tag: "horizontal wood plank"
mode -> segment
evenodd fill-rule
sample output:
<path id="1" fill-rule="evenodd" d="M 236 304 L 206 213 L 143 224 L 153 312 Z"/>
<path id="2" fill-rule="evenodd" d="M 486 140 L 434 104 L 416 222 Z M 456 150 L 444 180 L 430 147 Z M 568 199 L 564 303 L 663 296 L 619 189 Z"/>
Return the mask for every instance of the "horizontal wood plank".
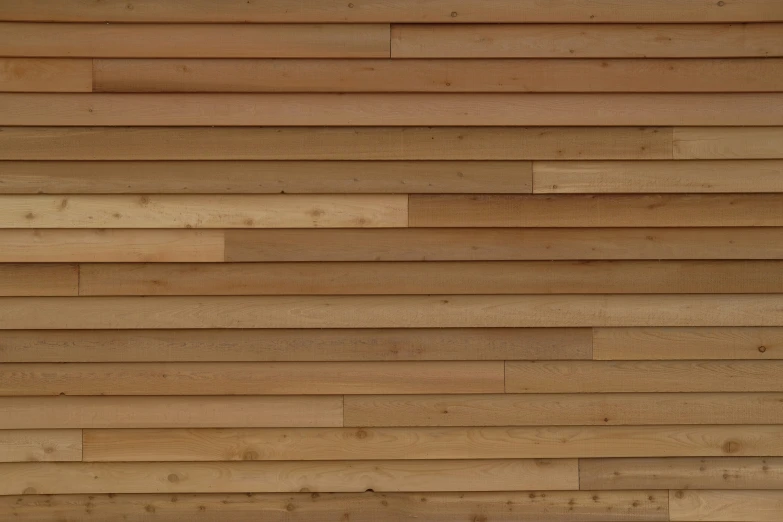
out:
<path id="1" fill-rule="evenodd" d="M 50 397 L 0 397 L 0 430 L 15 429 L 92 428 L 185 428 L 210 427 L 214 428 L 287 426 L 292 427 L 333 427 L 342 426 L 343 400 L 338 396 L 264 396 L 134 397 L 70 397 L 66 396 Z"/>
<path id="2" fill-rule="evenodd" d="M 599 93 L 577 94 L 549 93 L 292 93 L 249 94 L 245 93 L 149 93 L 144 95 L 132 93 L 0 93 L 0 125 L 7 126 L 386 126 L 722 126 L 734 125 L 761 126 L 779 125 L 783 119 L 783 93 Z"/>
<path id="3" fill-rule="evenodd" d="M 224 232 L 220 230 L 148 230 L 62 229 L 58 230 L 36 229 L 2 229 L 0 233 L 0 262 L 16 263 L 89 262 L 222 262 L 224 258 Z"/>
<path id="4" fill-rule="evenodd" d="M 580 459 L 580 489 L 605 490 L 624 489 L 628 490 L 665 488 L 670 489 L 783 489 L 783 457 L 715 457 L 717 458 L 621 459 Z"/>
<path id="5" fill-rule="evenodd" d="M 115 162 L 93 161 L 36 161 L 32 162 L 0 162 L 2 177 L 0 193 L 15 194 L 141 194 L 179 194 L 332 193 L 336 194 L 369 193 L 529 193 L 533 190 L 531 162 L 507 161 L 438 161 L 416 162 L 406 161 L 384 162 L 354 161 L 273 161 L 263 162 L 241 161 L 128 161 Z"/>
<path id="6" fill-rule="evenodd" d="M 783 127 L 747 127 L 707 128 L 674 128 L 673 158 L 677 160 L 708 159 L 728 160 L 735 159 L 776 159 L 783 158 Z"/>
<path id="7" fill-rule="evenodd" d="M 98 92 L 764 92 L 783 91 L 783 60 L 774 58 L 739 58 L 735 59 L 497 59 L 428 60 L 378 59 L 325 60 L 310 59 L 96 59 L 94 69 L 94 90 Z"/>
<path id="8" fill-rule="evenodd" d="M 594 425 L 599 426 L 677 424 L 783 424 L 783 393 L 717 393 L 583 394 L 541 394 L 380 396 L 345 396 L 345 426 L 537 426 L 568 425 L 573 426 Z"/>
<path id="9" fill-rule="evenodd" d="M 118 24 L 70 23 L 0 23 L 0 46 L 5 56 L 28 57 L 131 57 L 172 58 L 185 57 L 208 58 L 388 58 L 390 48 L 389 35 L 390 31 L 388 24 L 333 24 L 329 25 L 303 24 L 281 25 L 273 24 Z"/>
<path id="10" fill-rule="evenodd" d="M 61 264 L 0 264 L 0 295 L 5 296 L 74 296 L 79 295 L 78 287 L 79 279 L 79 270 L 77 265 Z"/>
<path id="11" fill-rule="evenodd" d="M 504 229 L 500 228 L 392 229 L 364 230 L 360 229 L 308 230 L 226 230 L 226 260 L 234 262 L 269 261 L 414 261 L 547 260 L 730 259 L 783 259 L 783 228 L 742 227 L 738 228 L 624 228 Z"/>
<path id="12" fill-rule="evenodd" d="M 321 463 L 310 462 L 154 463 L 51 463 L 0 464 L 0 487 L 1 494 L 142 493 L 230 493 L 239 490 L 245 492 L 362 492 L 368 489 L 376 491 L 515 491 L 528 489 L 547 490 L 579 490 L 577 460 L 554 460 L 495 460 L 469 461 L 449 460 L 444 462 L 412 461 L 378 461 L 362 462 L 340 461 Z"/>
<path id="13" fill-rule="evenodd" d="M 783 293 L 783 262 L 777 261 L 571 261 L 371 262 L 363 263 L 339 262 L 190 264 L 81 264 L 79 271 L 79 295 L 105 296 L 134 295 L 293 295 L 506 294 L 663 293 Z"/>
<path id="14" fill-rule="evenodd" d="M 593 328 L 593 342 L 594 358 L 601 360 L 683 360 L 714 359 L 783 359 L 783 328 L 714 328 Z"/>
<path id="15" fill-rule="evenodd" d="M 512 393 L 606 393 L 629 392 L 783 392 L 783 361 L 562 361 L 554 362 L 532 361 L 506 361 L 505 391 Z"/>
<path id="16" fill-rule="evenodd" d="M 703 294 L 611 295 L 488 295 L 384 296 L 290 296 L 124 297 L 0 297 L 0 329 L 100 329 L 213 328 L 356 328 L 525 327 L 651 326 L 783 326 L 783 294 Z"/>
<path id="17" fill-rule="evenodd" d="M 27 462 L 50 461 L 82 461 L 82 430 L 0 430 L 0 462 Z"/>
<path id="18" fill-rule="evenodd" d="M 715 520 L 735 522 L 778 522 L 783 516 L 783 491 L 766 490 L 750 491 L 705 490 L 699 491 L 679 490 L 670 492 L 669 499 L 671 521 L 710 521 Z"/>
<path id="19" fill-rule="evenodd" d="M 550 427 L 528 428 L 491 427 L 473 428 L 361 428 L 364 438 L 354 429 L 287 431 L 300 445 L 317 437 L 345 439 L 351 450 L 338 450 L 335 459 L 350 454 L 354 460 L 378 454 L 378 458 L 437 458 L 456 454 L 473 458 L 492 458 L 496 456 L 512 458 L 659 457 L 692 456 L 754 456 L 783 454 L 782 426 L 700 426 Z M 227 461 L 284 459 L 297 456 L 271 442 L 281 430 L 249 429 L 196 430 L 84 430 L 84 460 L 101 462 L 124 461 Z"/>
<path id="20" fill-rule="evenodd" d="M 88 127 L 60 128 L 32 128 L 0 127 L 0 159 L 7 160 L 321 160 L 521 160 L 544 159 L 672 159 L 672 128 L 470 128 L 393 127 L 369 128 L 102 128 Z"/>
<path id="21" fill-rule="evenodd" d="M 393 25 L 391 33 L 391 57 L 396 58 L 611 58 L 632 57 L 636 58 L 759 57 L 783 55 L 783 43 L 780 38 L 781 25 L 767 23 L 763 24 L 671 24 L 601 25 L 597 24 L 537 25 L 503 24 L 469 25 Z"/>
<path id="22" fill-rule="evenodd" d="M 92 60 L 86 59 L 11 58 L 0 58 L 0 92 L 92 92 L 93 78 Z"/>
<path id="23" fill-rule="evenodd" d="M 684 227 L 783 226 L 783 194 L 669 194 L 659 195 L 637 194 L 606 194 L 598 195 L 565 194 L 561 195 L 411 195 L 409 202 L 409 226 L 414 227 Z"/>
<path id="24" fill-rule="evenodd" d="M 683 161 L 585 162 L 535 162 L 533 193 L 768 193 L 783 192 L 783 160 L 725 160 L 721 161 Z"/>
<path id="25" fill-rule="evenodd" d="M 5 363 L 0 366 L 0 396 L 85 395 L 305 395 L 383 393 L 411 394 L 430 393 L 502 393 L 504 386 L 504 363 L 500 361 L 450 361 L 416 362 L 269 362 L 97 363 L 22 363 Z"/>

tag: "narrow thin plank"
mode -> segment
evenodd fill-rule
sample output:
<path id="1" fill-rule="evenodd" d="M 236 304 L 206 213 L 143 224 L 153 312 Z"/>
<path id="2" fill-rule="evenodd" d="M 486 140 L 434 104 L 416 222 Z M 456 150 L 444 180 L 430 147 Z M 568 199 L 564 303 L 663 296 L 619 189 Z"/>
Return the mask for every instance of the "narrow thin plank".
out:
<path id="1" fill-rule="evenodd" d="M 783 93 L 590 93 L 586 94 L 554 93 L 292 93 L 249 94 L 245 93 L 149 93 L 145 94 L 125 93 L 0 93 L 0 125 L 10 126 L 407 126 L 678 126 L 779 125 L 783 119 Z"/>
<path id="2" fill-rule="evenodd" d="M 145 329 L 168 328 L 423 328 L 456 327 L 577 327 L 600 326 L 783 326 L 783 294 L 702 294 L 610 295 L 496 295 L 372 296 L 295 296 L 119 297 L 0 297 L 0 329 Z"/>
<path id="3" fill-rule="evenodd" d="M 107 428 L 186 428 L 271 427 L 333 427 L 342 426 L 343 400 L 338 396 L 272 396 L 126 397 L 60 397 L 0 397 L 0 429 Z"/>
<path id="4" fill-rule="evenodd" d="M 82 430 L 0 430 L 0 462 L 26 462 L 49 461 L 82 461 Z"/>
<path id="5" fill-rule="evenodd" d="M 326 25 L 304 24 L 283 25 L 272 24 L 118 24 L 68 23 L 0 23 L 0 46 L 5 56 L 33 57 L 121 57 L 178 58 L 182 57 L 211 58 L 388 58 L 390 49 L 389 35 L 391 30 L 387 24 L 336 24 Z"/>
<path id="6" fill-rule="evenodd" d="M 74 296 L 79 295 L 78 287 L 79 281 L 79 269 L 77 265 L 59 264 L 0 264 L 0 296 Z"/>
<path id="7" fill-rule="evenodd" d="M 0 396 L 87 395 L 299 395 L 354 394 L 502 393 L 504 386 L 504 363 L 500 361 L 447 361 L 417 362 L 273 362 L 93 363 L 5 363 L 0 366 Z"/>
<path id="8" fill-rule="evenodd" d="M 534 193 L 766 193 L 783 192 L 783 160 L 725 160 L 724 161 L 590 162 L 535 162 L 534 167 Z"/>
<path id="9" fill-rule="evenodd" d="M 773 23 L 757 24 L 695 24 L 603 25 L 599 24 L 535 25 L 505 24 L 469 25 L 393 25 L 391 32 L 391 57 L 396 58 L 629 58 L 763 57 L 783 55 L 783 43 L 780 39 L 781 26 Z"/>
<path id="10" fill-rule="evenodd" d="M 213 522 L 218 519 L 229 519 L 233 522 L 331 522 L 344 518 L 357 522 L 395 522 L 420 519 L 435 522 L 452 522 L 456 520 L 501 520 L 511 522 L 560 522 L 567 520 L 578 522 L 635 521 L 668 521 L 667 491 L 586 492 L 580 491 L 525 492 L 364 493 L 220 494 L 166 494 L 18 496 L 0 496 L 0 516 L 10 520 L 16 519 L 33 522 L 56 522 L 60 520 L 80 520 L 88 510 L 92 518 L 107 522 Z"/>
<path id="11" fill-rule="evenodd" d="M 593 340 L 594 358 L 601 360 L 660 360 L 739 359 L 783 359 L 783 328 L 714 328 L 593 328 Z"/>
<path id="12" fill-rule="evenodd" d="M 539 394 L 395 396 L 345 396 L 345 426 L 545 426 L 558 425 L 581 426 L 590 425 L 603 426 L 676 424 L 783 424 L 783 393 L 665 393 L 633 394 Z M 613 451 L 621 451 L 619 443 L 612 443 Z M 653 444 L 649 439 L 639 444 Z M 686 451 L 695 451 L 690 445 Z"/>
<path id="13" fill-rule="evenodd" d="M 92 92 L 93 78 L 92 60 L 86 59 L 11 58 L 0 58 L 0 92 Z"/>
<path id="14" fill-rule="evenodd" d="M 0 231 L 0 261 L 14 263 L 51 262 L 222 262 L 224 258 L 224 232 L 219 230 L 41 230 L 5 229 Z"/>
<path id="15" fill-rule="evenodd" d="M 88 331 L 68 330 L 9 330 L 4 332 L 0 344 L 0 362 L 116 362 L 255 361 L 386 361 L 409 360 L 506 360 L 591 359 L 592 331 L 587 328 L 464 328 L 440 329 L 337 329 L 283 330 L 268 329 L 254 330 L 123 330 Z"/>
<path id="16" fill-rule="evenodd" d="M 721 160 L 746 158 L 750 159 L 783 158 L 783 127 L 759 127 L 753 128 L 730 127 L 726 128 L 678 128 L 674 130 L 673 159 L 717 159 Z"/>
<path id="17" fill-rule="evenodd" d="M 220 195 L 0 195 L 0 228 L 265 228 L 406 227 L 408 223 L 408 195 L 346 195 L 340 194 L 320 195 L 246 195 L 242 194 Z"/>
<path id="18" fill-rule="evenodd" d="M 532 361 L 506 361 L 505 391 L 511 393 L 596 393 L 643 392 L 783 392 L 783 361 L 562 361 L 554 362 Z"/>
<path id="19" fill-rule="evenodd" d="M 641 459 L 636 458 L 620 459 L 580 459 L 580 489 L 605 490 L 626 489 L 630 490 L 641 489 L 783 489 L 783 457 L 718 457 L 716 458 L 677 458 L 661 459 L 657 458 Z"/>
<path id="20" fill-rule="evenodd" d="M 102 128 L 87 127 L 65 128 L 28 128 L 0 127 L 0 159 L 11 160 L 359 160 L 521 160 L 544 159 L 672 159 L 672 128 L 468 128 L 393 127 L 367 128 Z"/>
<path id="21" fill-rule="evenodd" d="M 528 59 L 460 60 L 458 64 L 451 60 L 360 59 L 340 60 L 297 59 L 96 59 L 94 69 L 94 90 L 98 92 L 770 92 L 783 90 L 783 60 L 774 58 L 731 59 Z"/>
<path id="22" fill-rule="evenodd" d="M 678 521 L 764 522 L 776 522 L 783 518 L 783 491 L 770 490 L 766 491 L 738 491 L 716 490 L 693 491 L 679 490 L 670 492 L 669 499 L 671 521 Z"/>
<path id="23" fill-rule="evenodd" d="M 637 194 L 614 194 L 596 195 L 565 194 L 561 195 L 411 195 L 409 203 L 409 226 L 414 227 L 684 227 L 783 226 L 783 194 L 667 194 L 659 195 Z"/>
<path id="24" fill-rule="evenodd" d="M 105 296 L 136 295 L 342 295 L 492 294 L 689 293 L 783 293 L 783 261 L 695 261 L 518 261 L 428 262 L 338 262 L 191 264 L 81 264 L 79 276 L 79 295 Z"/>
<path id="25" fill-rule="evenodd" d="M 393 229 L 365 230 L 357 229 L 325 230 L 226 230 L 226 260 L 234 262 L 267 261 L 427 261 L 536 260 L 741 259 L 783 259 L 783 228 L 626 228 L 518 229 L 484 228 L 480 229 Z"/>
<path id="26" fill-rule="evenodd" d="M 274 161 L 262 162 L 240 161 L 123 161 L 119 162 L 87 161 L 65 162 L 55 161 L 0 162 L 0 193 L 27 194 L 85 194 L 96 193 L 105 194 L 180 193 L 184 194 L 323 193 L 345 194 L 364 193 L 530 193 L 532 189 L 532 168 L 530 162 L 508 161 L 444 161 L 413 162 L 407 161 L 383 162 L 353 161 Z"/>
<path id="27" fill-rule="evenodd" d="M 529 489 L 546 490 L 579 490 L 577 460 L 516 460 L 449 461 L 444 462 L 412 461 L 326 462 L 244 462 L 202 463 L 190 462 L 168 463 L 51 463 L 0 464 L 0 494 L 10 495 L 28 494 L 183 493 L 284 492 L 362 492 L 368 489 L 375 491 L 514 491 Z"/>
<path id="28" fill-rule="evenodd" d="M 553 458 L 618 457 L 735 456 L 783 455 L 783 426 L 718 426 L 566 427 L 560 426 L 535 428 L 484 427 L 476 428 L 361 428 L 364 438 L 354 429 L 287 431 L 297 446 L 316 437 L 343 438 L 348 448 L 337 451 L 334 458 L 381 458 L 432 459 L 450 455 L 468 455 L 472 458 Z M 282 449 L 272 441 L 282 431 L 261 429 L 135 430 L 84 430 L 84 460 L 102 462 L 125 461 L 231 461 L 299 458 L 293 451 Z"/>

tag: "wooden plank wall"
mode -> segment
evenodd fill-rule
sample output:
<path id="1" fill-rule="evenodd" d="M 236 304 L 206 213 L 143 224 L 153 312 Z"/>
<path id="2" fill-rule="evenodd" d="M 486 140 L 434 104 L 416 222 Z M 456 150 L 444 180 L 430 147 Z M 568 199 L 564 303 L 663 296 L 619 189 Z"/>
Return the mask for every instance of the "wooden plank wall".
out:
<path id="1" fill-rule="evenodd" d="M 0 0 L 0 520 L 47 522 L 78 521 L 392 522 L 408 520 L 488 522 L 783 521 L 783 1 L 766 0 Z"/>

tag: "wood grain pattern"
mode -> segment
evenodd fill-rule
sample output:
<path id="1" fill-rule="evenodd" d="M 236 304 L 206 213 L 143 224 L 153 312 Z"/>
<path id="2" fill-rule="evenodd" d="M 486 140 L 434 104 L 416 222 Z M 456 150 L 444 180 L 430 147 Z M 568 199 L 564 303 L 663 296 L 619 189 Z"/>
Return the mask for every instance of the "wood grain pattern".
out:
<path id="1" fill-rule="evenodd" d="M 595 328 L 593 332 L 594 358 L 604 360 L 683 360 L 712 359 L 783 359 L 783 329 L 777 328 Z"/>
<path id="2" fill-rule="evenodd" d="M 727 127 L 723 128 L 680 128 L 674 129 L 673 158 L 677 160 L 690 159 L 713 159 L 724 160 L 748 158 L 747 159 L 783 158 L 783 127 Z"/>
<path id="3" fill-rule="evenodd" d="M 7 160 L 327 160 L 519 160 L 546 159 L 672 159 L 672 128 L 523 128 L 433 128 L 429 127 L 397 128 L 393 127 L 369 128 L 104 128 L 85 127 L 65 128 L 30 128 L 0 127 L 0 159 Z"/>
<path id="4" fill-rule="evenodd" d="M 586 328 L 482 328 L 410 329 L 342 329 L 278 330 L 274 329 L 242 330 L 107 330 L 100 331 L 66 330 L 6 330 L 0 340 L 0 362 L 121 362 L 250 361 L 371 361 L 422 360 L 590 359 L 592 351 L 592 332 Z"/>
<path id="5" fill-rule="evenodd" d="M 0 193 L 25 194 L 132 194 L 188 194 L 327 193 L 340 194 L 363 193 L 530 193 L 532 189 L 532 170 L 530 162 L 510 161 L 445 161 L 412 162 L 408 161 L 381 162 L 375 161 L 269 161 L 263 162 L 241 161 L 78 161 L 12 162 L 0 162 Z"/>
<path id="6" fill-rule="evenodd" d="M 382 58 L 390 56 L 389 26 L 385 24 L 297 24 L 289 25 L 267 24 L 107 24 L 82 23 L 0 23 L 0 45 L 5 56 L 33 57 L 141 57 L 162 58 L 173 57 L 260 58 L 264 57 L 319 58 Z"/>
<path id="7" fill-rule="evenodd" d="M 679 490 L 670 492 L 669 500 L 670 504 L 670 516 L 672 521 L 709 521 L 716 520 L 728 522 L 743 522 L 747 521 L 764 522 L 775 522 L 783 516 L 783 491 L 728 491 L 724 490 L 704 491 L 693 491 Z"/>
<path id="8" fill-rule="evenodd" d="M 608 228 L 516 229 L 509 228 L 395 229 L 362 230 L 358 229 L 318 230 L 226 230 L 226 260 L 231 262 L 270 261 L 423 261 L 536 260 L 735 259 L 783 259 L 783 228 L 738 227 L 732 228 Z"/>
<path id="9" fill-rule="evenodd" d="M 546 93 L 362 93 L 339 94 L 329 93 L 258 94 L 236 93 L 149 93 L 144 95 L 119 93 L 0 93 L 0 125 L 7 126 L 386 126 L 723 126 L 731 125 L 768 126 L 783 123 L 783 93 L 600 93 L 578 94 Z"/>
<path id="10" fill-rule="evenodd" d="M 677 293 L 783 293 L 783 261 L 565 261 L 383 262 L 375 261 L 369 263 L 329 262 L 197 264 L 82 264 L 79 268 L 79 295 L 105 296 L 134 295 L 311 295 L 490 294 Z"/>
<path id="11" fill-rule="evenodd" d="M 0 462 L 27 462 L 50 461 L 82 461 L 82 430 L 0 430 Z"/>
<path id="12" fill-rule="evenodd" d="M 0 264 L 0 296 L 78 296 L 79 270 L 77 265 L 61 264 Z"/>
<path id="13" fill-rule="evenodd" d="M 93 262 L 221 262 L 224 258 L 224 232 L 220 230 L 142 230 L 68 229 L 1 229 L 0 234 L 0 261 L 12 263 Z"/>
<path id="14" fill-rule="evenodd" d="M 0 92 L 91 92 L 93 87 L 92 60 L 83 59 L 12 58 L 11 58 L 0 58 Z"/>
<path id="15" fill-rule="evenodd" d="M 96 92 L 766 92 L 783 90 L 783 60 L 775 58 L 737 58 L 731 59 L 493 59 L 438 60 L 371 59 L 332 60 L 306 59 L 95 59 L 93 87 Z"/>
<path id="16" fill-rule="evenodd" d="M 781 426 L 686 426 L 566 427 L 560 426 L 533 428 L 486 427 L 478 428 L 360 428 L 365 435 L 363 444 L 356 443 L 353 460 L 377 454 L 381 458 L 402 454 L 404 458 L 438 458 L 442 455 L 459 454 L 479 458 L 495 455 L 517 458 L 656 457 L 695 456 L 741 456 L 782 455 Z M 228 461 L 285 459 L 291 454 L 269 441 L 281 430 L 252 429 L 135 430 L 84 430 L 84 460 L 102 462 L 125 461 Z M 352 446 L 358 432 L 354 429 L 297 431 L 292 435 L 303 443 L 315 438 L 346 438 Z M 341 450 L 337 455 L 348 453 Z"/>
<path id="17" fill-rule="evenodd" d="M 535 162 L 534 167 L 534 193 L 750 193 L 754 192 L 765 193 L 783 192 L 783 161 L 775 160 L 726 160 L 728 161 L 586 162 Z"/>
<path id="18" fill-rule="evenodd" d="M 101 363 L 54 363 L 22 364 L 6 363 L 0 366 L 0 396 L 46 395 L 305 395 L 383 393 L 502 393 L 504 385 L 504 362 L 498 361 L 418 362 L 265 362 Z"/>
<path id="19" fill-rule="evenodd" d="M 656 295 L 502 295 L 375 296 L 288 296 L 128 297 L 0 297 L 0 329 L 114 329 L 201 328 L 356 328 L 518 327 L 659 326 L 783 326 L 783 295 L 779 294 L 660 294 Z"/>
<path id="20" fill-rule="evenodd" d="M 345 401 L 345 426 L 498 426 L 607 425 L 746 424 L 779 424 L 783 422 L 783 393 L 714 393 L 584 394 L 539 394 L 376 396 L 346 396 Z"/>
<path id="21" fill-rule="evenodd" d="M 653 489 L 657 488 L 680 489 L 783 489 L 783 457 L 718 457 L 713 458 L 627 459 L 580 459 L 580 488 L 585 489 L 601 490 L 606 489 Z"/>
<path id="22" fill-rule="evenodd" d="M 598 24 L 532 25 L 507 24 L 477 25 L 393 25 L 391 33 L 391 57 L 396 58 L 510 58 L 514 57 L 541 58 L 619 58 L 626 57 L 643 58 L 746 57 L 783 55 L 783 45 L 780 40 L 780 25 L 768 24 L 698 24 L 602 25 Z"/>
<path id="23" fill-rule="evenodd" d="M 287 426 L 294 427 L 334 427 L 342 425 L 342 398 L 338 396 L 259 396 L 139 397 L 75 397 L 60 396 L 56 397 L 0 397 L 0 429 L 129 428 L 183 428 L 210 427 L 214 428 Z"/>

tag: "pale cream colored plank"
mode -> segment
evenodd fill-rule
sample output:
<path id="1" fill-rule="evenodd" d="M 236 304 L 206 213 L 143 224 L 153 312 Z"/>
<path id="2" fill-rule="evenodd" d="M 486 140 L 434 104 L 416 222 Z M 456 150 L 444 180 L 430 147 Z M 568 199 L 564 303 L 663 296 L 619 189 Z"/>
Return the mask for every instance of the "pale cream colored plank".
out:
<path id="1" fill-rule="evenodd" d="M 725 160 L 749 158 L 747 159 L 783 158 L 783 127 L 729 127 L 725 128 L 678 128 L 674 130 L 673 159 L 712 159 Z"/>
<path id="2" fill-rule="evenodd" d="M 0 430 L 0 462 L 26 462 L 49 461 L 82 461 L 82 430 L 60 430 Z"/>
<path id="3" fill-rule="evenodd" d="M 0 58 L 0 92 L 92 92 L 93 78 L 92 60 L 86 59 L 15 58 Z"/>
<path id="4" fill-rule="evenodd" d="M 0 295 L 5 296 L 78 296 L 79 269 L 77 265 L 61 264 L 0 264 Z"/>
<path id="5" fill-rule="evenodd" d="M 776 522 L 783 518 L 783 491 L 737 491 L 717 490 L 695 491 L 679 490 L 670 492 L 669 499 L 671 521 L 710 521 L 733 522 Z"/>

